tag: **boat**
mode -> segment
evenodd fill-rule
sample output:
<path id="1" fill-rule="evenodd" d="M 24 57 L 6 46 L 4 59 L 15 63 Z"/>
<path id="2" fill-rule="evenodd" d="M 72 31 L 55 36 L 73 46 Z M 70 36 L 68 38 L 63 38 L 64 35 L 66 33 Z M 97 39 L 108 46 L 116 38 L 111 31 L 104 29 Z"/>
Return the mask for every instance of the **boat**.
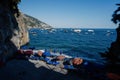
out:
<path id="1" fill-rule="evenodd" d="M 111 33 L 111 31 L 109 30 L 107 30 L 107 33 Z"/>
<path id="2" fill-rule="evenodd" d="M 94 32 L 94 30 L 89 29 L 88 32 Z"/>
<path id="3" fill-rule="evenodd" d="M 74 29 L 74 32 L 79 33 L 83 30 L 78 29 Z"/>
<path id="4" fill-rule="evenodd" d="M 49 29 L 48 32 L 52 33 L 56 32 L 56 29 Z"/>
<path id="5" fill-rule="evenodd" d="M 113 32 L 112 32 L 109 30 L 106 31 L 106 36 L 110 36 Z"/>

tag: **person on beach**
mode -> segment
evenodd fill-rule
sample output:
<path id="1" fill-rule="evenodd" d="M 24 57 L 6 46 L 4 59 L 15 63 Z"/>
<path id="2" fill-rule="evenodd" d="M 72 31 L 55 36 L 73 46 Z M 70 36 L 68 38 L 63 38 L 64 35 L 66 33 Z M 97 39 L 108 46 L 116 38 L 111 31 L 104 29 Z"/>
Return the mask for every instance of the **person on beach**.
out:
<path id="1" fill-rule="evenodd" d="M 29 50 L 23 50 L 21 49 L 16 52 L 17 54 L 17 55 L 21 56 L 25 56 L 30 57 L 31 56 L 40 57 L 44 57 L 44 58 L 52 55 L 48 52 L 43 51 L 45 50 L 33 50 L 27 49 Z"/>
<path id="2" fill-rule="evenodd" d="M 47 64 L 56 65 L 60 63 L 56 61 L 51 61 L 51 58 L 55 57 L 55 55 L 53 55 L 49 52 L 45 50 L 46 51 L 42 50 L 18 50 L 17 55 L 18 53 L 17 58 L 20 59 L 26 59 L 39 60 L 45 61 Z"/>
<path id="3" fill-rule="evenodd" d="M 33 53 L 33 51 L 31 50 L 23 50 L 21 49 L 17 51 L 15 55 L 15 58 L 18 59 L 28 59 L 28 57 L 30 57 Z"/>
<path id="4" fill-rule="evenodd" d="M 103 64 L 99 64 L 95 62 L 89 61 L 78 57 L 72 58 L 66 58 L 65 56 L 61 55 L 57 57 L 56 56 L 56 60 L 60 61 L 58 60 L 63 61 L 63 65 L 61 66 L 60 64 L 60 67 L 66 69 L 70 70 L 75 71 L 80 74 L 84 73 L 97 75 L 98 73 L 99 75 L 104 72 L 105 66 Z"/>
<path id="5" fill-rule="evenodd" d="M 90 67 L 94 67 L 93 66 L 99 68 L 100 68 L 100 66 L 100 65 L 103 66 L 102 64 L 99 64 L 92 62 L 89 61 L 78 57 L 72 58 L 66 58 L 65 56 L 61 55 L 59 56 L 57 56 L 55 60 L 62 61 L 63 61 L 63 64 L 66 65 L 71 65 L 75 68 L 78 69 L 84 67 L 88 67 L 86 66 Z M 98 66 L 99 66 L 99 67 L 98 67 Z"/>
<path id="6" fill-rule="evenodd" d="M 16 52 L 18 54 L 29 55 L 27 56 L 33 55 L 44 56 L 45 57 L 52 56 L 50 52 L 47 52 L 43 50 L 30 50 L 32 49 L 24 50 L 21 49 Z"/>
<path id="7" fill-rule="evenodd" d="M 58 66 L 63 69 L 68 69 L 66 70 L 71 71 L 77 73 L 79 75 L 85 75 L 91 78 L 93 79 L 91 80 L 96 80 L 98 77 L 99 79 L 98 80 L 101 79 L 99 80 L 104 80 L 105 77 L 106 79 L 105 73 L 106 75 L 105 70 L 105 65 L 98 63 L 86 60 L 78 57 L 72 58 L 66 58 L 65 56 L 61 55 L 55 58 L 57 59 L 55 60 L 62 61 L 64 62 L 60 65 Z"/>
<path id="8" fill-rule="evenodd" d="M 66 58 L 65 56 L 61 55 L 59 56 L 58 56 L 54 59 L 53 58 L 53 62 L 54 60 L 58 61 L 63 61 L 63 66 L 60 68 L 69 69 L 78 69 L 77 66 L 81 64 L 83 61 L 83 59 L 81 58 Z"/>

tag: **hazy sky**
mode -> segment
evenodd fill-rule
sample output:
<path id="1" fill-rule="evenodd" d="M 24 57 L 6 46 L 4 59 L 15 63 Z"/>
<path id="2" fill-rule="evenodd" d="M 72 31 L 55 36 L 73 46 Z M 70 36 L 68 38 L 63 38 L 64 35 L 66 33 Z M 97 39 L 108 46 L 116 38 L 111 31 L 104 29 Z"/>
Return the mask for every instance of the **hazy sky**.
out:
<path id="1" fill-rule="evenodd" d="M 116 3 L 120 3 L 120 0 L 22 0 L 22 1 L 19 5 L 19 9 L 24 13 L 32 16 L 54 27 L 65 27 L 82 28 L 116 28 L 116 25 L 111 22 L 112 15 L 113 13 L 117 8 Z"/>

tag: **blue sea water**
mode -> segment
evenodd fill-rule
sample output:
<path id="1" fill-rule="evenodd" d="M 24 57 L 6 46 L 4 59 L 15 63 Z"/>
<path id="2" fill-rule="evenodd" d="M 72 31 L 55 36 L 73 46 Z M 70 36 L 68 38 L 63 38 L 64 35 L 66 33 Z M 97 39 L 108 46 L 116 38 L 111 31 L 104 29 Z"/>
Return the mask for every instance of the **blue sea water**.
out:
<path id="1" fill-rule="evenodd" d="M 83 30 L 79 33 L 74 32 L 73 29 L 69 28 L 57 28 L 52 31 L 37 29 L 30 29 L 29 31 L 30 37 L 29 35 L 30 39 L 30 44 L 28 45 L 33 46 L 37 49 L 45 49 L 54 51 L 59 52 L 61 52 L 68 55 L 75 57 L 77 56 L 78 57 L 86 58 L 92 60 L 100 61 L 102 59 L 99 54 L 99 52 L 104 52 L 108 50 L 107 48 L 109 48 L 112 42 L 115 41 L 116 37 L 116 34 L 115 29 L 91 29 L 95 31 L 93 32 L 88 32 L 88 29 L 80 29 Z"/>

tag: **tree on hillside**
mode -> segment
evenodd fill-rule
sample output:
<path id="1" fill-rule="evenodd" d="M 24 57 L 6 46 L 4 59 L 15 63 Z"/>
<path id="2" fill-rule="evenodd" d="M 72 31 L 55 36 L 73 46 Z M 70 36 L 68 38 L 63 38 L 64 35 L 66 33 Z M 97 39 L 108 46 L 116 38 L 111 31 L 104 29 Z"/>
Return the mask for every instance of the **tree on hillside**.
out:
<path id="1" fill-rule="evenodd" d="M 115 10 L 113 15 L 112 18 L 113 16 L 112 20 L 115 24 L 120 23 L 120 13 L 118 13 L 120 10 L 120 4 L 115 4 L 119 6 L 117 10 Z"/>

